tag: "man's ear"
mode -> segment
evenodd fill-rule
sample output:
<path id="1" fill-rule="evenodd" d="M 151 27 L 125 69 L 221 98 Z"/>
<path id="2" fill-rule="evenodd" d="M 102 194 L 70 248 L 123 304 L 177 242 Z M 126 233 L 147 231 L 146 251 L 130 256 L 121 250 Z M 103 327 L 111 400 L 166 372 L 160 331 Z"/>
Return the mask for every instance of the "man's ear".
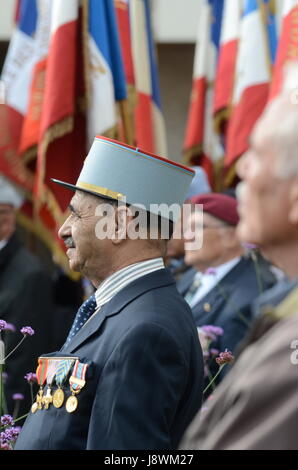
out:
<path id="1" fill-rule="evenodd" d="M 289 214 L 288 216 L 290 223 L 297 225 L 298 223 L 298 178 L 297 178 L 292 182 L 291 187 L 289 193 Z"/>
<path id="2" fill-rule="evenodd" d="M 127 238 L 128 232 L 128 226 L 129 222 L 133 219 L 133 215 L 129 207 L 128 207 L 124 205 L 123 206 L 119 206 L 115 211 L 115 236 L 112 238 L 112 242 L 116 245 L 120 244 L 123 240 Z"/>

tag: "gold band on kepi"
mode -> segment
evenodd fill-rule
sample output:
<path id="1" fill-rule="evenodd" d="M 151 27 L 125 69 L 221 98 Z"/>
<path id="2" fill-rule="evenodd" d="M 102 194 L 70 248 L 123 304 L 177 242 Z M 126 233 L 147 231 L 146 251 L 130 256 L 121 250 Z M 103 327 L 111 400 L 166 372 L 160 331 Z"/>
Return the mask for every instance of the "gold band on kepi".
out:
<path id="1" fill-rule="evenodd" d="M 135 206 L 174 222 L 180 217 L 180 210 L 195 172 L 191 169 L 175 162 L 142 150 L 102 136 L 96 136 L 84 163 L 76 184 L 72 184 L 57 180 L 51 180 L 74 191 L 79 190 L 104 198 L 123 201 L 130 205 Z"/>
<path id="2" fill-rule="evenodd" d="M 126 197 L 122 194 L 100 186 L 94 185 L 80 181 L 78 181 L 76 185 L 77 190 L 78 189 L 83 189 L 88 190 L 94 193 L 98 193 L 99 196 L 103 195 L 114 199 L 121 200 L 125 198 Z"/>

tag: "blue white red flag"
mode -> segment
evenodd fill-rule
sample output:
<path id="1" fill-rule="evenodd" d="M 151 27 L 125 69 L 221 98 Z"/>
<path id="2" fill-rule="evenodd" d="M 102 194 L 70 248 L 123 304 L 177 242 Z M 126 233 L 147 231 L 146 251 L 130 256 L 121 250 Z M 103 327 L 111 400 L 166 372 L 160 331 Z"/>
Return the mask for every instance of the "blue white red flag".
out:
<path id="1" fill-rule="evenodd" d="M 130 11 L 132 46 L 132 51 L 137 99 L 137 103 L 135 115 L 135 141 L 136 145 L 147 151 L 165 156 L 167 155 L 167 151 L 165 125 L 163 116 L 161 106 L 157 66 L 153 41 L 151 23 L 149 5 L 148 0 L 129 0 Z"/>
<path id="2" fill-rule="evenodd" d="M 270 11 L 270 0 L 245 0 L 244 5 L 244 9 L 240 27 L 240 41 L 238 49 L 236 68 L 236 72 L 232 103 L 232 112 L 229 123 L 227 135 L 226 161 L 226 165 L 229 166 L 248 148 L 248 139 L 254 124 L 260 115 L 267 101 L 272 72 L 272 67 L 275 55 L 276 43 L 276 36 L 274 19 Z"/>
<path id="3" fill-rule="evenodd" d="M 88 129 L 88 140 L 90 145 L 93 142 L 94 136 L 98 134 L 105 135 L 111 137 L 117 137 L 117 128 L 118 118 L 117 114 L 116 101 L 124 100 L 127 96 L 126 91 L 126 84 L 125 73 L 120 44 L 114 2 L 110 0 L 89 0 L 89 64 L 87 73 L 89 77 Z"/>
<path id="4" fill-rule="evenodd" d="M 200 7 L 198 28 L 194 63 L 192 89 L 186 132 L 184 143 L 184 153 L 186 160 L 193 164 L 199 164 L 204 167 L 212 185 L 214 182 L 214 170 L 218 163 L 223 157 L 223 148 L 220 141 L 220 137 L 215 133 L 212 117 L 214 90 L 214 85 L 219 44 L 223 6 L 223 2 L 216 0 L 203 0 Z"/>
<path id="5" fill-rule="evenodd" d="M 281 20 L 280 25 L 281 30 L 279 39 L 277 55 L 270 92 L 270 99 L 274 98 L 281 91 L 283 80 L 283 71 L 284 67 L 288 61 L 297 60 L 298 58 L 298 4 L 297 0 L 284 0 Z"/>

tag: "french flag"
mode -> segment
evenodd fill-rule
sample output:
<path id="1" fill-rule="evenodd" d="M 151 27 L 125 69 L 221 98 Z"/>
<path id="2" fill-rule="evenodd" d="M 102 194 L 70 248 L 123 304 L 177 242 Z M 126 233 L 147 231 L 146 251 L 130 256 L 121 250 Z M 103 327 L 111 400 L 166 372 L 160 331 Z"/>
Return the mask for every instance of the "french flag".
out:
<path id="1" fill-rule="evenodd" d="M 132 53 L 134 68 L 135 83 L 137 96 L 137 103 L 135 115 L 135 134 L 136 145 L 144 149 L 145 151 L 166 156 L 167 152 L 165 125 L 161 107 L 157 65 L 152 34 L 151 22 L 149 4 L 148 0 L 130 0 L 129 6 L 130 10 L 131 31 Z"/>
<path id="2" fill-rule="evenodd" d="M 243 16 L 242 15 L 240 30 L 240 39 L 236 67 L 236 77 L 234 88 L 232 103 L 232 112 L 227 133 L 226 166 L 230 166 L 236 159 L 247 150 L 249 136 L 254 125 L 261 113 L 267 101 L 270 86 L 272 65 L 274 61 L 276 46 L 276 34 L 274 17 L 270 14 L 269 5 L 269 0 L 245 0 Z"/>
<path id="3" fill-rule="evenodd" d="M 237 0 L 226 0 L 224 4 L 220 41 L 220 47 L 217 68 L 214 91 L 213 112 L 215 115 L 221 111 L 226 110 L 231 103 L 233 92 L 235 72 L 236 63 L 239 39 L 241 15 L 241 3 Z"/>
<path id="4" fill-rule="evenodd" d="M 282 87 L 283 79 L 283 69 L 286 62 L 293 60 L 298 59 L 298 4 L 297 0 L 285 0 L 282 13 L 281 26 L 281 32 L 278 46 L 276 62 L 275 64 L 269 99 L 271 99 L 278 95 Z"/>
<path id="5" fill-rule="evenodd" d="M 130 26 L 129 0 L 115 0 L 115 6 L 117 18 L 119 34 L 120 38 L 120 43 L 124 65 L 125 71 L 126 81 L 128 86 L 134 86 L 135 84 L 134 69 L 132 53 L 131 35 Z"/>
<path id="6" fill-rule="evenodd" d="M 184 154 L 186 159 L 193 164 L 198 164 L 198 159 L 200 164 L 206 171 L 208 175 L 210 183 L 214 183 L 214 171 L 216 164 L 223 158 L 223 148 L 221 144 L 219 135 L 215 133 L 212 115 L 214 92 L 214 83 L 216 72 L 216 68 L 220 37 L 221 24 L 223 9 L 223 2 L 216 0 L 203 0 L 200 10 L 194 62 L 192 88 L 184 146 Z"/>
<path id="7" fill-rule="evenodd" d="M 33 175 L 27 171 L 21 159 L 19 152 L 19 147 L 24 117 L 27 113 L 31 83 L 31 79 L 35 62 L 34 54 L 36 37 L 35 36 L 38 16 L 36 0 L 21 0 L 18 4 L 18 10 L 16 18 L 18 22 L 10 43 L 1 78 L 4 85 L 5 97 L 5 104 L 0 104 L 0 130 L 1 134 L 0 145 L 0 172 L 4 174 L 31 193 L 33 186 Z"/>
<path id="8" fill-rule="evenodd" d="M 44 183 L 50 183 L 50 176 L 57 166 L 63 177 L 72 177 L 67 156 L 62 160 L 61 156 L 66 154 L 66 147 L 64 150 L 62 137 L 72 134 L 74 127 L 74 116 L 76 112 L 78 95 L 77 90 L 77 73 L 78 57 L 77 53 L 80 36 L 79 22 L 80 0 L 52 0 L 50 32 L 48 56 L 47 55 L 44 89 L 40 121 L 35 188 L 35 194 L 40 202 L 41 195 L 44 202 L 49 201 L 50 194 L 46 194 Z M 51 155 L 51 147 L 56 140 L 60 140 L 61 148 L 55 148 L 55 152 Z"/>
<path id="9" fill-rule="evenodd" d="M 89 79 L 88 126 L 88 140 L 90 145 L 93 142 L 94 136 L 98 134 L 105 135 L 109 137 L 116 137 L 118 131 L 117 127 L 118 123 L 117 108 L 116 102 L 127 98 L 125 72 L 120 45 L 116 14 L 113 0 L 89 0 L 89 65 L 88 69 Z"/>
<path id="10" fill-rule="evenodd" d="M 33 59 L 34 63 L 32 72 L 27 111 L 24 117 L 20 142 L 19 151 L 24 161 L 28 164 L 33 158 L 37 156 L 37 150 L 40 134 L 40 125 L 42 116 L 45 85 L 45 80 L 47 69 L 47 62 L 51 32 L 52 4 L 51 0 L 38 0 L 37 21 L 35 35 L 35 39 Z"/>
<path id="11" fill-rule="evenodd" d="M 120 134 L 119 140 L 123 141 L 132 146 L 136 145 L 135 134 L 135 120 L 134 111 L 136 98 L 134 68 L 132 52 L 130 20 L 129 5 L 129 0 L 114 0 L 117 19 L 120 42 L 124 66 L 127 90 L 127 100 L 121 100 L 120 105 L 121 121 L 119 126 Z"/>

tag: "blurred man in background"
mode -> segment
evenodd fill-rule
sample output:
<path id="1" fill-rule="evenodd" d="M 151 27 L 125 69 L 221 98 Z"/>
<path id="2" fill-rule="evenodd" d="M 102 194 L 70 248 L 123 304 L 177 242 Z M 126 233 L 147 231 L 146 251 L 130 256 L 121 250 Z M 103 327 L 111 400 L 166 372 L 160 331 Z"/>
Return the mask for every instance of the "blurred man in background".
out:
<path id="1" fill-rule="evenodd" d="M 167 266 L 176 280 L 177 282 L 185 272 L 187 270 L 192 269 L 187 265 L 185 264 L 184 257 L 185 252 L 184 249 L 184 239 L 183 234 L 184 226 L 184 218 L 183 207 L 182 209 L 180 218 L 175 225 L 173 235 L 168 244 L 167 253 L 168 262 Z M 185 203 L 189 203 L 191 198 L 196 195 L 203 193 L 209 193 L 211 190 L 205 170 L 197 166 L 191 167 L 195 171 L 195 175 L 191 183 L 187 193 Z"/>
<path id="2" fill-rule="evenodd" d="M 27 372 L 35 372 L 36 367 L 35 356 L 47 351 L 53 346 L 53 336 L 52 323 L 49 319 L 53 313 L 52 298 L 52 287 L 50 278 L 45 272 L 39 260 L 21 244 L 16 233 L 16 211 L 22 204 L 23 200 L 22 196 L 4 177 L 0 175 L 0 318 L 13 325 L 8 328 L 12 330 L 14 326 L 17 331 L 6 331 L 5 336 L 6 355 L 13 349 L 22 337 L 19 331 L 23 326 L 30 326 L 35 330 L 35 334 L 26 341 L 8 360 L 5 366 L 5 371 L 8 375 L 5 386 L 5 393 L 9 412 L 13 412 L 14 404 L 12 397 L 15 393 L 24 395 L 20 410 L 21 415 L 28 412 L 31 404 L 30 389 L 24 377 Z"/>
<path id="3" fill-rule="evenodd" d="M 192 197 L 193 204 L 202 204 L 203 212 L 194 210 L 189 218 L 188 227 L 185 233 L 186 240 L 185 263 L 195 269 L 194 273 L 190 271 L 183 276 L 178 283 L 178 290 L 182 293 L 192 309 L 193 315 L 197 326 L 211 325 L 223 328 L 223 334 L 218 336 L 216 341 L 212 342 L 212 347 L 223 352 L 226 348 L 234 353 L 238 345 L 250 327 L 252 320 L 251 304 L 257 296 L 274 284 L 275 279 L 264 259 L 255 253 L 251 256 L 246 253 L 237 236 L 236 230 L 239 219 L 236 199 L 225 194 L 214 193 Z M 187 249 L 188 244 L 199 230 L 203 230 L 203 246 L 193 249 Z M 218 367 L 213 360 L 210 366 L 211 375 L 216 374 Z M 224 367 L 224 373 L 228 370 Z"/>
<path id="4" fill-rule="evenodd" d="M 249 150 L 239 163 L 238 172 L 243 181 L 240 190 L 240 221 L 238 233 L 242 240 L 246 240 L 258 244 L 269 259 L 286 273 L 290 281 L 283 280 L 267 293 L 257 302 L 263 313 L 256 322 L 245 347 L 229 374 L 215 393 L 211 404 L 203 419 L 197 416 L 191 425 L 181 445 L 182 448 L 201 449 L 260 449 L 297 450 L 298 412 L 297 402 L 298 398 L 298 265 L 297 261 L 298 245 L 298 157 L 297 153 L 298 139 L 298 113 L 297 96 L 298 66 L 294 65 L 289 71 L 283 92 L 269 104 L 254 129 Z"/>

